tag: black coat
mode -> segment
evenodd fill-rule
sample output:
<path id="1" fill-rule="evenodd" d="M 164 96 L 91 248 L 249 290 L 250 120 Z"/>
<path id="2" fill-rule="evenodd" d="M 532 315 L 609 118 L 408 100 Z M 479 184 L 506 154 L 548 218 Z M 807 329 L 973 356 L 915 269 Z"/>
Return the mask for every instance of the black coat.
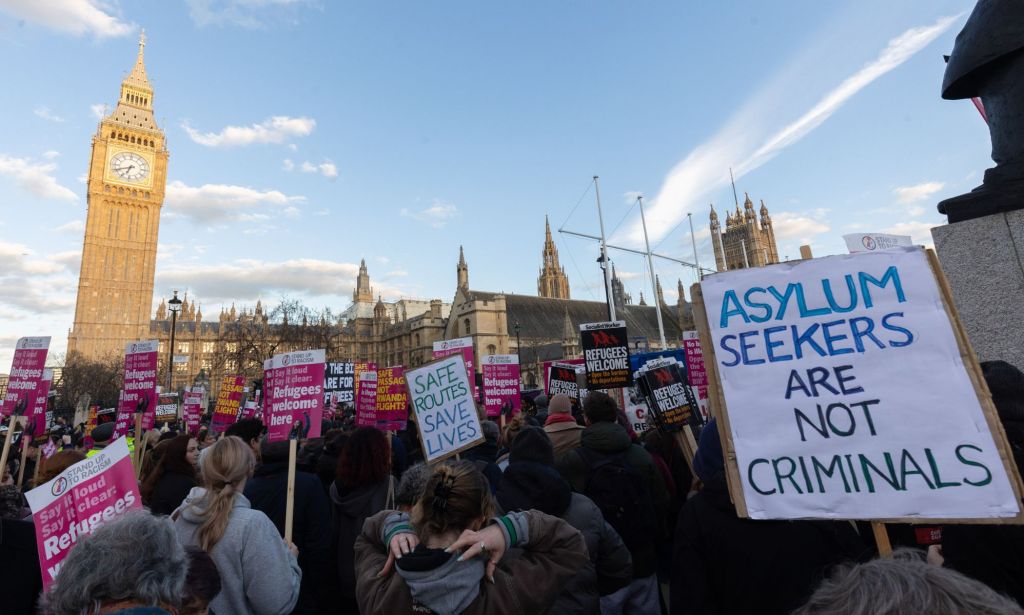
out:
<path id="1" fill-rule="evenodd" d="M 327 580 L 332 568 L 330 563 L 331 539 L 330 505 L 319 479 L 315 475 L 304 472 L 296 472 L 295 479 L 293 530 L 293 541 L 299 550 L 298 564 L 303 572 L 299 599 L 292 613 L 323 613 L 324 592 L 329 591 Z M 287 478 L 287 462 L 261 464 L 247 483 L 244 492 L 253 509 L 262 511 L 274 524 L 283 537 L 286 512 Z"/>
<path id="2" fill-rule="evenodd" d="M 157 482 L 150 497 L 150 511 L 156 515 L 169 515 L 180 506 L 192 488 L 197 486 L 196 478 L 173 472 L 165 472 Z"/>
<path id="3" fill-rule="evenodd" d="M 708 484 L 687 502 L 680 511 L 675 534 L 671 584 L 671 614 L 708 614 L 757 613 L 764 615 L 788 613 L 801 606 L 834 566 L 845 561 L 865 559 L 868 555 L 852 525 L 846 522 L 808 521 L 765 521 L 739 518 L 731 505 L 723 477 Z"/>

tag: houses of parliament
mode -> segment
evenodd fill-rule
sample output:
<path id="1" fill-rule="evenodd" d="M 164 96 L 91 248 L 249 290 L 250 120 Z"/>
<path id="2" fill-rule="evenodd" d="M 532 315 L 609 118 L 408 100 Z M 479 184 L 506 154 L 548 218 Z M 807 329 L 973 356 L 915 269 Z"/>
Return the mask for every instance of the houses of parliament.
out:
<path id="1" fill-rule="evenodd" d="M 196 297 L 185 296 L 175 315 L 163 301 L 151 317 L 159 224 L 169 161 L 163 133 L 153 118 L 154 92 L 145 73 L 143 34 L 133 68 L 121 84 L 117 106 L 100 123 L 93 137 L 87 185 L 87 215 L 75 317 L 68 339 L 68 358 L 103 359 L 122 355 L 128 341 L 158 339 L 161 375 L 172 367 L 172 389 L 201 384 L 214 393 L 223 375 L 243 375 L 250 379 L 261 378 L 263 361 L 276 353 L 314 347 L 326 349 L 328 360 L 376 362 L 379 366 L 416 366 L 431 360 L 433 341 L 471 337 L 476 358 L 492 354 L 519 354 L 525 388 L 541 387 L 543 362 L 580 356 L 579 324 L 607 320 L 606 302 L 575 300 L 546 219 L 536 296 L 487 291 L 470 283 L 468 259 L 460 246 L 455 268 L 455 290 L 452 298 L 385 300 L 374 292 L 365 260 L 361 261 L 350 306 L 330 319 L 270 312 L 259 302 L 252 308 L 223 307 L 215 319 L 206 320 Z M 758 266 L 779 260 L 770 219 L 763 203 L 759 222 L 748 197 L 744 213 L 729 214 L 724 233 L 712 209 L 711 226 L 718 269 Z M 635 305 L 618 276 L 613 274 L 612 292 L 618 318 L 626 321 L 631 345 L 638 350 L 660 348 L 656 308 L 642 299 Z M 656 296 L 650 299 L 660 305 L 668 346 L 678 346 L 682 331 L 693 328 L 692 310 L 677 279 L 677 299 L 672 306 L 665 302 L 660 280 L 656 280 Z M 174 325 L 174 348 L 170 349 L 172 321 Z"/>

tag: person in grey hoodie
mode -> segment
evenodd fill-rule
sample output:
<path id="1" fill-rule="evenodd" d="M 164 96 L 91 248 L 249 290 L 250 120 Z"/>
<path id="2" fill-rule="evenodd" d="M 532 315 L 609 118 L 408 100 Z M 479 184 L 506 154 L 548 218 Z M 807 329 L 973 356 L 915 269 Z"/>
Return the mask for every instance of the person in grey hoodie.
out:
<path id="1" fill-rule="evenodd" d="M 222 591 L 210 605 L 212 612 L 223 614 L 288 615 L 298 600 L 301 578 L 295 546 L 282 540 L 275 526 L 263 512 L 253 510 L 243 492 L 247 479 L 253 475 L 255 459 L 248 445 L 234 435 L 218 441 L 206 450 L 201 466 L 202 487 L 193 488 L 181 506 L 171 514 L 178 540 L 182 545 L 199 547 L 208 553 L 215 562 L 222 581 Z"/>

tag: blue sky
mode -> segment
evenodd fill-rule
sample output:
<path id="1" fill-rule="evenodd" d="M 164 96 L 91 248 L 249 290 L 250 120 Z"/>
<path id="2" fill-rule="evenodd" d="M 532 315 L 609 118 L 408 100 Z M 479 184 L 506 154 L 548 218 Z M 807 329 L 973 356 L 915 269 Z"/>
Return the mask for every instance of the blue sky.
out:
<path id="1" fill-rule="evenodd" d="M 211 318 L 226 304 L 276 303 L 283 295 L 339 310 L 348 305 L 359 259 L 366 258 L 374 286 L 386 297 L 452 298 L 458 246 L 464 244 L 473 288 L 535 294 L 546 213 L 556 228 L 597 232 L 591 176 L 598 175 L 607 228 L 619 244 L 641 246 L 634 194 L 643 193 L 655 251 L 691 259 L 686 212 L 693 212 L 702 264 L 713 262 L 707 228 L 708 204 L 732 206 L 729 165 L 737 169 L 737 188 L 771 208 L 782 256 L 798 257 L 798 245 L 809 242 L 817 255 L 844 252 L 841 235 L 855 230 L 900 232 L 930 244 L 929 228 L 944 222 L 934 209 L 937 201 L 973 188 L 990 162 L 988 130 L 969 102 L 940 100 L 943 59 L 973 5 L 970 1 L 727 2 L 338 2 L 294 0 L 188 1 L 0 0 L 0 81 L 5 89 L 0 129 L 0 365 L 7 365 L 13 340 L 22 335 L 53 334 L 52 352 L 62 352 L 73 317 L 85 208 L 84 176 L 99 109 L 115 103 L 120 82 L 134 62 L 139 28 L 147 29 L 146 62 L 158 121 L 168 136 L 170 155 L 168 198 L 163 210 L 156 284 L 158 297 L 187 289 Z M 594 243 L 556 236 L 574 298 L 603 299 Z M 649 296 L 641 257 L 612 253 L 629 292 Z M 693 272 L 663 260 L 654 264 L 672 302 L 677 278 L 692 284 Z"/>

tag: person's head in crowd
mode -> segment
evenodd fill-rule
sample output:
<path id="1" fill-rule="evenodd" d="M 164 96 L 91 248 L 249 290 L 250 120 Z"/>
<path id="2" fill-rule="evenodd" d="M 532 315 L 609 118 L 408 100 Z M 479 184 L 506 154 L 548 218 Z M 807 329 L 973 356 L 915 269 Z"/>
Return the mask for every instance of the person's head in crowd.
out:
<path id="1" fill-rule="evenodd" d="M 200 465 L 200 473 L 206 492 L 198 502 L 191 504 L 194 512 L 203 519 L 196 533 L 197 541 L 202 549 L 209 552 L 223 536 L 226 530 L 234 503 L 235 496 L 242 493 L 247 479 L 252 476 L 256 463 L 251 447 L 236 436 L 226 436 L 204 451 Z"/>
<path id="2" fill-rule="evenodd" d="M 286 440 L 270 442 L 265 436 L 261 442 L 260 449 L 262 464 L 287 463 L 289 458 L 289 442 Z"/>
<path id="3" fill-rule="evenodd" d="M 200 429 L 197 440 L 199 445 L 199 449 L 202 450 L 212 445 L 216 439 L 215 433 L 210 428 L 207 427 Z"/>
<path id="4" fill-rule="evenodd" d="M 398 509 L 405 512 L 409 512 L 420 498 L 424 490 L 425 485 L 432 472 L 431 467 L 421 461 L 406 469 L 395 491 L 395 504 Z"/>
<path id="5" fill-rule="evenodd" d="M 80 451 L 72 449 L 67 449 L 55 453 L 50 457 L 42 461 L 42 465 L 39 472 L 38 480 L 38 484 L 41 485 L 51 480 L 70 466 L 87 458 L 85 454 Z"/>
<path id="6" fill-rule="evenodd" d="M 841 567 L 819 586 L 804 606 L 795 611 L 793 615 L 893 615 L 916 614 L 943 615 L 1024 615 L 1024 610 L 1011 599 L 1003 596 L 982 583 L 950 569 L 926 563 L 918 552 L 911 550 L 899 550 L 890 558 L 881 558 L 857 565 Z"/>
<path id="7" fill-rule="evenodd" d="M 548 408 L 549 415 L 558 414 L 571 414 L 572 410 L 572 405 L 571 400 L 567 395 L 559 393 L 553 396 L 550 401 Z"/>
<path id="8" fill-rule="evenodd" d="M 724 476 L 724 457 L 716 419 L 712 418 L 701 431 L 697 450 L 695 454 L 693 465 L 695 474 L 703 483 L 708 484 Z"/>
<path id="9" fill-rule="evenodd" d="M 98 425 L 94 428 L 90 434 L 96 448 L 102 448 L 111 443 L 114 432 L 114 423 L 109 422 Z"/>
<path id="10" fill-rule="evenodd" d="M 168 473 L 178 474 L 195 479 L 199 453 L 197 440 L 184 434 L 162 442 L 158 445 L 161 449 L 155 467 L 146 477 L 141 486 L 141 494 L 145 502 L 149 501 L 157 484 L 164 475 Z"/>
<path id="11" fill-rule="evenodd" d="M 510 448 L 511 444 L 520 431 L 528 425 L 523 415 L 521 414 L 514 417 L 506 423 L 505 427 L 502 433 L 501 446 L 506 449 Z"/>
<path id="12" fill-rule="evenodd" d="M 257 461 L 260 461 L 259 453 L 260 440 L 263 430 L 263 424 L 261 420 L 254 418 L 250 418 L 240 420 L 228 427 L 224 434 L 227 436 L 237 436 L 250 447 Z"/>
<path id="13" fill-rule="evenodd" d="M 481 423 L 481 428 L 483 436 L 488 443 L 497 443 L 500 437 L 500 428 L 497 423 L 491 420 L 483 420 Z"/>
<path id="14" fill-rule="evenodd" d="M 297 455 L 297 467 L 303 471 L 314 472 L 318 461 L 323 452 L 325 444 L 325 440 L 323 437 L 307 439 L 298 450 Z M 329 429 L 322 429 L 322 433 L 327 433 Z"/>
<path id="15" fill-rule="evenodd" d="M 176 537 L 169 519 L 151 516 L 148 512 L 136 511 L 102 525 L 88 535 L 80 535 L 78 541 L 65 558 L 55 582 L 43 596 L 41 612 L 50 615 L 61 615 L 116 612 L 134 607 L 157 607 L 173 613 L 179 608 L 184 592 L 189 560 Z"/>
<path id="16" fill-rule="evenodd" d="M 618 407 L 613 398 L 605 393 L 598 391 L 591 391 L 587 396 L 583 406 L 584 414 L 588 423 L 593 424 L 603 422 L 617 422 Z"/>
<path id="17" fill-rule="evenodd" d="M 166 431 L 161 431 L 161 432 L 158 438 L 158 443 L 175 438 L 179 434 L 175 431 L 169 429 Z"/>
<path id="18" fill-rule="evenodd" d="M 472 461 L 463 460 L 448 464 L 440 464 L 434 467 L 417 502 L 411 511 L 411 521 L 421 541 L 428 542 L 432 538 L 449 537 L 453 540 L 465 530 L 478 530 L 494 515 L 495 509 L 488 481 Z"/>
<path id="19" fill-rule="evenodd" d="M 545 431 L 539 427 L 526 427 L 520 431 L 511 444 L 509 458 L 509 463 L 531 462 L 553 467 L 555 462 L 554 449 L 550 439 Z"/>
<path id="20" fill-rule="evenodd" d="M 387 478 L 391 470 L 391 461 L 390 446 L 384 432 L 372 427 L 360 427 L 354 431 L 345 443 L 339 456 L 337 468 L 337 481 L 344 490 L 352 490 L 379 483 Z"/>
<path id="21" fill-rule="evenodd" d="M 204 551 L 195 547 L 186 547 L 186 551 L 189 562 L 188 571 L 181 608 L 178 615 L 207 615 L 210 604 L 221 591 L 221 578 L 215 563 L 209 555 Z"/>
<path id="22" fill-rule="evenodd" d="M 548 396 L 543 393 L 534 398 L 534 405 L 536 409 L 537 413 L 544 412 L 548 412 L 549 400 Z"/>

